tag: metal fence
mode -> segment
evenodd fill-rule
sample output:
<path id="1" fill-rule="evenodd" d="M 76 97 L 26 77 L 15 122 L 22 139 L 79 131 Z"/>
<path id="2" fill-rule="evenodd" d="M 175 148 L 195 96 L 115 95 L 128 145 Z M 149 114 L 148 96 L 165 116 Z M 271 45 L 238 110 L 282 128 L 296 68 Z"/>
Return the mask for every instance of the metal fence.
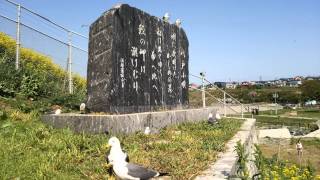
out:
<path id="1" fill-rule="evenodd" d="M 45 55 L 50 57 L 55 64 L 66 70 L 68 75 L 65 79 L 67 88 L 69 93 L 73 93 L 73 85 L 72 80 L 73 74 L 78 74 L 84 78 L 86 78 L 86 71 L 88 55 L 87 47 L 88 41 L 88 37 L 80 34 L 64 27 L 30 9 L 9 0 L 0 0 L 0 31 L 16 39 L 16 69 L 20 69 L 20 48 L 22 47 L 32 49 Z"/>

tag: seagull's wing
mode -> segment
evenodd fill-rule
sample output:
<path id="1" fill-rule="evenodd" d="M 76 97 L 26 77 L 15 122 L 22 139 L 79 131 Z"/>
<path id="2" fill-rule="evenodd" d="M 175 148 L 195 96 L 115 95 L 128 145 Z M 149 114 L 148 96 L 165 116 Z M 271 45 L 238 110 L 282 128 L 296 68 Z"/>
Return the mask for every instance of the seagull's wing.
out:
<path id="1" fill-rule="evenodd" d="M 138 178 L 142 180 L 145 179 L 149 179 L 154 177 L 159 176 L 159 173 L 150 169 L 148 169 L 144 167 L 134 164 L 130 163 L 129 163 L 126 166 L 126 167 L 128 170 L 128 175 L 133 177 Z"/>

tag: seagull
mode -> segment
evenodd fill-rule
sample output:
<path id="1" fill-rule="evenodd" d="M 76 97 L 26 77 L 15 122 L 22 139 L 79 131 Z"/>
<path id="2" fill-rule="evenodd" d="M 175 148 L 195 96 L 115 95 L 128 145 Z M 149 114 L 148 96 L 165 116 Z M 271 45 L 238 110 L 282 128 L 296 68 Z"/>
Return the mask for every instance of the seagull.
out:
<path id="1" fill-rule="evenodd" d="M 169 22 L 170 16 L 170 14 L 168 12 L 164 14 L 166 15 L 163 16 L 163 20 L 166 22 Z"/>
<path id="2" fill-rule="evenodd" d="M 219 113 L 216 113 L 216 119 L 219 120 L 221 119 L 221 117 Z"/>
<path id="3" fill-rule="evenodd" d="M 123 153 L 121 149 L 120 142 L 116 137 L 111 137 L 107 145 L 111 146 L 110 154 L 112 154 L 112 160 L 113 170 L 116 175 L 120 178 L 122 179 L 133 180 L 147 180 L 156 177 L 167 175 L 167 173 L 160 173 L 158 172 L 133 163 L 128 163 L 125 159 Z"/>
<path id="4" fill-rule="evenodd" d="M 145 135 L 149 135 L 151 132 L 150 127 L 146 127 L 144 133 Z"/>
<path id="5" fill-rule="evenodd" d="M 61 112 L 61 109 L 56 109 L 55 111 L 55 115 L 57 115 L 61 114 L 62 110 Z"/>
<path id="6" fill-rule="evenodd" d="M 175 23 L 177 27 L 181 27 L 181 22 L 182 24 L 181 19 L 177 19 L 175 22 Z"/>
<path id="7" fill-rule="evenodd" d="M 208 119 L 208 123 L 211 124 L 215 124 L 216 123 L 216 119 L 213 118 L 213 114 L 211 113 L 209 113 Z"/>
<path id="8" fill-rule="evenodd" d="M 114 137 L 113 137 L 109 139 L 108 144 L 108 145 L 112 147 L 111 148 L 110 152 L 106 159 L 108 163 L 113 164 L 113 162 L 114 160 L 119 158 L 123 159 L 127 162 L 129 162 L 129 158 L 126 152 L 123 152 L 123 150 L 121 148 L 120 142 L 118 138 Z"/>
<path id="9" fill-rule="evenodd" d="M 80 113 L 84 113 L 85 111 L 85 105 L 86 107 L 85 103 L 81 103 L 80 106 Z"/>

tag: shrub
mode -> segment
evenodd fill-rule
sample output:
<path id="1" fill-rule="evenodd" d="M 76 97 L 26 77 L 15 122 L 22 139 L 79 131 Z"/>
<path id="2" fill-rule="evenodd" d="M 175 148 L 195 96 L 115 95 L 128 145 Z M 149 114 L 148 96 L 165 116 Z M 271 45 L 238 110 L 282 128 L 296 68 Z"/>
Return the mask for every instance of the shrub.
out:
<path id="1" fill-rule="evenodd" d="M 65 81 L 68 73 L 58 65 L 54 63 L 52 59 L 37 52 L 31 49 L 21 48 L 20 64 L 21 68 L 19 70 L 15 70 L 15 40 L 5 34 L 0 32 L 0 96 L 7 97 L 15 97 L 19 94 L 21 94 L 27 98 L 38 99 L 43 99 L 48 98 L 54 100 L 64 97 L 61 102 L 66 103 L 68 108 L 77 108 L 80 102 L 84 101 L 86 92 L 86 80 L 75 73 L 73 76 L 74 94 L 70 96 L 66 95 Z"/>
<path id="2" fill-rule="evenodd" d="M 63 106 L 65 108 L 64 111 L 64 112 L 68 112 L 72 110 L 79 110 L 80 104 L 85 101 L 84 95 L 86 94 L 77 93 L 75 94 L 64 94 L 58 95 L 54 97 L 51 98 L 50 101 L 53 104 Z"/>
<path id="3" fill-rule="evenodd" d="M 247 170 L 248 155 L 245 150 L 245 145 L 240 143 L 242 142 L 240 141 L 238 141 L 236 147 L 235 146 L 235 150 L 237 153 L 238 157 L 237 164 L 238 166 L 237 171 L 237 175 L 243 179 L 249 179 L 248 168 Z"/>
<path id="4" fill-rule="evenodd" d="M 20 55 L 21 63 L 21 70 L 17 71 L 15 69 L 15 42 L 12 38 L 5 34 L 0 32 L 0 60 L 1 65 L 0 69 L 1 77 L 2 77 L 0 82 L 8 88 L 13 90 L 18 89 L 21 91 L 26 92 L 26 89 L 32 88 L 31 92 L 27 92 L 27 94 L 37 94 L 41 96 L 46 96 L 54 94 L 60 93 L 64 85 L 63 81 L 67 74 L 59 65 L 55 64 L 51 58 L 43 55 L 31 49 L 21 48 L 21 57 Z M 86 80 L 75 73 L 73 76 L 73 82 L 76 90 L 82 91 L 86 85 Z"/>

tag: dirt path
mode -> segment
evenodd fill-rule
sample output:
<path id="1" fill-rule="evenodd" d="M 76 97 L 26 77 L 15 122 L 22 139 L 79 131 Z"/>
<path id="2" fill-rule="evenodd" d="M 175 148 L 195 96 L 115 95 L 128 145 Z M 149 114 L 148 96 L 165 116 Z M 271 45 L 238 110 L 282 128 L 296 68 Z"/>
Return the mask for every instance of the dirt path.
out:
<path id="1" fill-rule="evenodd" d="M 269 137 L 272 138 L 290 138 L 292 137 L 288 129 L 289 128 L 282 128 L 278 129 L 267 129 L 259 130 L 259 132 L 258 137 L 261 138 Z"/>

